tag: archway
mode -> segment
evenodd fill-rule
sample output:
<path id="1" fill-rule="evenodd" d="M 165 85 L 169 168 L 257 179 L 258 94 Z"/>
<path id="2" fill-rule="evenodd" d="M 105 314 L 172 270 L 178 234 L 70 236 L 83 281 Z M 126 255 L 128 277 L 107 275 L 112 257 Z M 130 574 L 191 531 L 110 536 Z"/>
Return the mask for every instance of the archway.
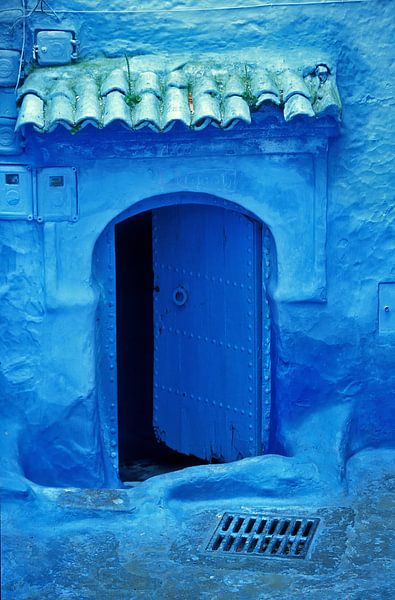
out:
<path id="1" fill-rule="evenodd" d="M 111 223 L 98 241 L 96 252 L 96 276 L 101 288 L 98 316 L 98 369 L 102 414 L 107 424 L 109 414 L 113 456 L 118 451 L 120 465 L 137 462 L 145 468 L 144 456 L 157 462 L 161 455 L 180 467 L 201 462 L 225 462 L 263 453 L 267 446 L 270 399 L 270 323 L 266 289 L 270 235 L 264 224 L 242 207 L 213 196 L 184 193 L 145 201 L 132 207 Z M 131 479 L 127 469 L 120 478 Z M 179 452 L 176 457 L 168 449 Z"/>

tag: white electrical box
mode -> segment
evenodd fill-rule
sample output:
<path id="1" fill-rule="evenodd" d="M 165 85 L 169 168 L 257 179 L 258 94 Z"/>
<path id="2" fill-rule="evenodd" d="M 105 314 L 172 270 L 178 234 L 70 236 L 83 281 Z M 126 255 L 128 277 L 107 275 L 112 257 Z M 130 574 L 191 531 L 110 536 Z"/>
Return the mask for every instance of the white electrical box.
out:
<path id="1" fill-rule="evenodd" d="M 395 282 L 383 282 L 379 284 L 379 334 L 395 334 Z"/>
<path id="2" fill-rule="evenodd" d="M 32 220 L 34 212 L 33 207 L 32 180 L 32 175 L 30 170 L 26 167 L 18 165 L 0 165 L 0 219 L 17 219 Z"/>
<path id="3" fill-rule="evenodd" d="M 12 87 L 16 85 L 18 76 L 19 68 L 20 56 L 20 52 L 16 50 L 0 49 L 0 87 Z M 5 28 L 5 25 L 1 26 Z"/>
<path id="4" fill-rule="evenodd" d="M 73 32 L 69 31 L 51 30 L 53 31 L 45 30 L 36 32 L 36 43 L 34 49 L 35 58 L 40 65 L 62 65 L 70 63 L 70 62 L 77 57 L 75 53 L 76 45 Z"/>
<path id="5" fill-rule="evenodd" d="M 37 169 L 37 219 L 39 222 L 48 221 L 76 221 L 78 217 L 77 192 L 77 180 L 76 169 L 72 167 L 49 167 Z"/>

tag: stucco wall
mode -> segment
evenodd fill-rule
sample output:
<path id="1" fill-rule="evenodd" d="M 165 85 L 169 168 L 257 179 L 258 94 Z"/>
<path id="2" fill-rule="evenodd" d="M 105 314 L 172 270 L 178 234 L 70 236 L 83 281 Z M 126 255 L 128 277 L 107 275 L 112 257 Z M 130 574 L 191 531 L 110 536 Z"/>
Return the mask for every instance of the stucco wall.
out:
<path id="1" fill-rule="evenodd" d="M 182 11 L 180 7 L 193 8 L 196 3 L 152 2 L 143 4 L 150 12 L 63 15 L 60 8 L 83 10 L 107 8 L 109 2 L 52 1 L 62 19 L 61 23 L 37 13 L 28 21 L 29 28 L 75 28 L 81 58 L 143 53 L 219 51 L 250 47 L 274 50 L 297 58 L 314 49 L 328 55 L 337 67 L 337 80 L 343 104 L 343 119 L 339 136 L 329 141 L 326 261 L 327 271 L 327 303 L 275 301 L 274 312 L 275 344 L 271 452 L 316 455 L 325 462 L 330 447 L 340 464 L 361 448 L 393 444 L 393 401 L 395 389 L 394 336 L 378 332 L 378 282 L 395 280 L 395 223 L 391 168 L 393 164 L 392 47 L 394 31 L 392 2 L 385 0 L 345 2 L 279 2 L 244 10 Z M 26 458 L 36 455 L 42 483 L 55 484 L 101 485 L 109 481 L 102 455 L 101 430 L 96 408 L 93 349 L 91 333 L 84 331 L 84 324 L 95 312 L 95 293 L 87 279 L 84 297 L 74 298 L 71 287 L 62 287 L 62 278 L 70 265 L 57 265 L 58 279 L 45 287 L 45 275 L 57 249 L 45 242 L 52 226 L 18 221 L 5 221 L 0 223 L 2 250 L 0 343 L 2 348 L 1 407 L 6 422 L 1 434 L 12 473 L 21 451 L 23 465 L 36 463 Z M 33 163 L 54 164 L 42 138 L 39 147 L 31 136 L 25 156 L 3 158 L 5 163 Z M 12 33 L 8 26 L 0 29 L 0 46 L 20 48 L 20 25 Z M 94 233 L 85 231 L 88 241 L 85 254 L 75 255 L 75 261 L 90 261 L 90 245 Z M 78 140 L 67 133 L 65 155 L 69 159 Z M 71 223 L 64 226 L 68 243 L 80 235 Z M 114 211 L 102 205 L 99 219 L 105 224 Z M 69 339 L 77 320 L 78 337 L 64 345 L 58 339 Z M 84 384 L 72 373 L 77 372 L 85 371 Z M 83 356 L 85 363 L 72 366 L 76 356 Z M 113 1 L 110 7 L 122 10 L 124 3 Z M 204 5 L 216 9 L 217 3 L 210 0 Z M 195 132 L 196 142 L 206 133 Z M 9 13 L 1 13 L 0 18 L 9 19 Z"/>

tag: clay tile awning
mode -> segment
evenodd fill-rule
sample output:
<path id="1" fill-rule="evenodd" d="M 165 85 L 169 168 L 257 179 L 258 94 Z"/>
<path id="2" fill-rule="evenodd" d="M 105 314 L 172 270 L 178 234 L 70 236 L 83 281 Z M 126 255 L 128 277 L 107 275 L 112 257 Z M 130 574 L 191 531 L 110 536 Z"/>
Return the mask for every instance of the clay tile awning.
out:
<path id="1" fill-rule="evenodd" d="M 267 110 L 267 106 L 277 107 L 276 113 L 288 121 L 301 116 L 311 119 L 328 115 L 336 119 L 340 118 L 341 104 L 333 72 L 330 66 L 317 63 L 290 69 L 283 61 L 274 66 L 265 65 L 265 61 L 209 58 L 196 60 L 179 60 L 157 57 L 106 58 L 59 67 L 36 68 L 28 76 L 18 91 L 19 114 L 16 129 L 29 124 L 39 131 L 48 133 L 61 124 L 74 133 L 90 123 L 100 129 L 114 122 L 120 122 L 128 128 L 135 130 L 145 127 L 161 132 L 168 130 L 179 121 L 189 128 L 199 130 L 210 124 L 228 130 L 239 122 L 251 123 L 251 112 Z"/>

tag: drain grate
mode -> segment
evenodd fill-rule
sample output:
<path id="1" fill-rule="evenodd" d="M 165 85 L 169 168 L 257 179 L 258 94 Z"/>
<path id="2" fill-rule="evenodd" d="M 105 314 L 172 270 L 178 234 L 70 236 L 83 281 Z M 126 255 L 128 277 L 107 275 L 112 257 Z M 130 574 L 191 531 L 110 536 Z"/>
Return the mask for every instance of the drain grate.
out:
<path id="1" fill-rule="evenodd" d="M 261 515 L 237 515 L 225 513 L 217 527 L 206 549 L 210 551 L 218 551 L 230 554 L 237 554 L 278 558 L 294 558 L 305 559 L 319 523 L 319 518 L 275 517 L 269 517 Z"/>

